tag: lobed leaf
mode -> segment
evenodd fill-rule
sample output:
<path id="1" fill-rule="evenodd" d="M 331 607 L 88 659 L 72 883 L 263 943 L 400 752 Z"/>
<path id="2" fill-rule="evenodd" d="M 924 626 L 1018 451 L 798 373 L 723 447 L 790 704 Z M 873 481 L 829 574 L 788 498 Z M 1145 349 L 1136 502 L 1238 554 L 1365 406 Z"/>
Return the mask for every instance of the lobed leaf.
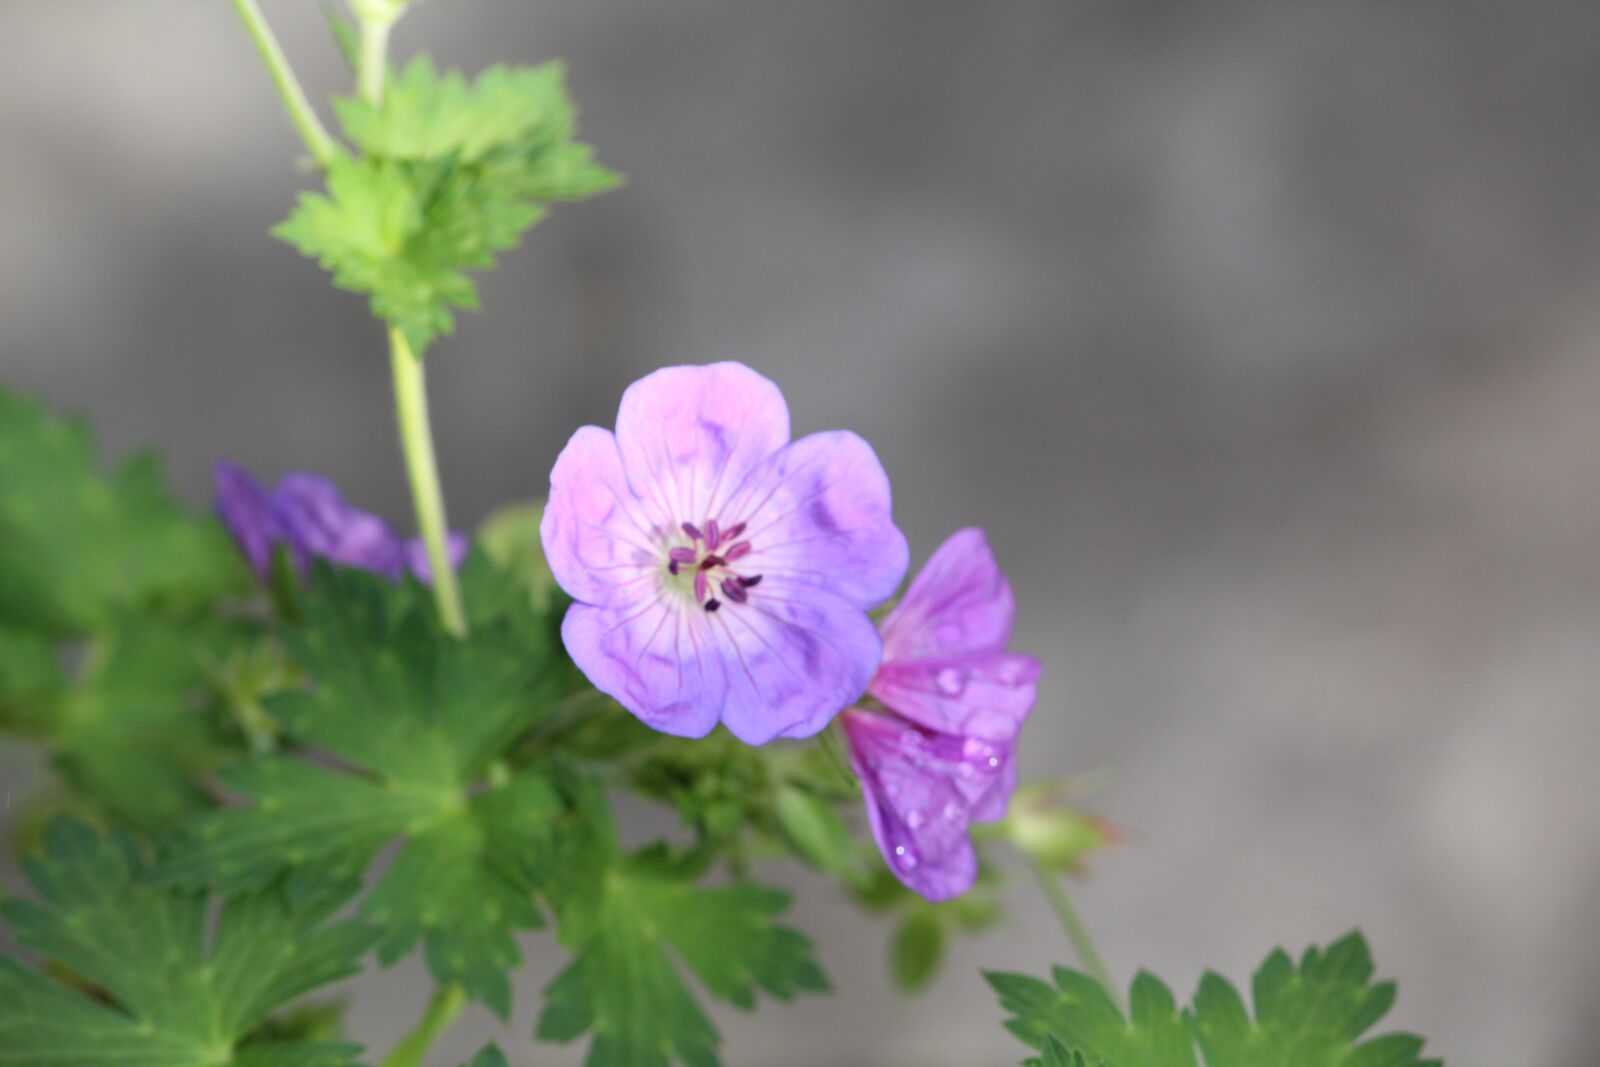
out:
<path id="1" fill-rule="evenodd" d="M 492 267 L 497 253 L 514 247 L 552 201 L 588 197 L 617 186 L 618 176 L 593 162 L 591 149 L 572 140 L 576 118 L 557 63 L 534 68 L 493 67 L 470 83 L 457 71 L 439 72 L 425 55 L 392 77 L 382 106 L 355 97 L 335 101 L 345 134 L 362 151 L 359 159 L 341 155 L 328 166 L 326 192 L 303 194 L 292 214 L 273 232 L 331 272 L 336 286 L 369 295 L 374 314 L 400 329 L 419 356 L 436 337 L 454 332 L 454 309 L 476 310 L 480 298 L 467 272 Z"/>
<path id="2" fill-rule="evenodd" d="M 44 856 L 26 865 L 40 902 L 10 899 L 0 909 L 19 942 L 52 962 L 71 983 L 30 970 L 14 959 L 0 958 L 0 1066 L 32 1067 L 45 1062 L 76 1067 L 212 1067 L 227 1063 L 264 1067 L 286 1064 L 343 1067 L 358 1049 L 331 1042 L 251 1037 L 281 1005 L 356 972 L 359 960 L 377 940 L 380 931 L 357 920 L 327 921 L 341 899 L 320 894 L 295 900 L 275 887 L 227 900 L 212 934 L 207 934 L 211 901 L 203 894 L 150 886 L 144 857 L 128 837 L 102 837 L 82 824 L 58 820 L 47 830 Z"/>
<path id="3" fill-rule="evenodd" d="M 515 597 L 520 615 L 482 622 L 465 641 L 444 632 L 419 586 L 400 586 L 364 572 L 321 568 L 299 606 L 301 621 L 285 638 L 314 687 L 268 701 L 287 736 L 333 758 L 273 757 L 241 764 L 222 775 L 229 787 L 253 803 L 201 816 L 186 827 L 157 874 L 174 885 L 253 889 L 291 870 L 310 883 L 356 881 L 385 846 L 399 839 L 399 853 L 362 902 L 360 913 L 383 928 L 379 955 L 390 963 L 423 943 L 431 971 L 441 983 L 455 982 L 503 1016 L 509 1013 L 511 992 L 504 972 L 521 961 L 512 933 L 543 922 L 519 862 L 546 849 L 560 800 L 548 782 L 532 769 L 513 774 L 492 766 L 521 731 L 541 719 L 566 683 L 541 620 L 529 620 L 526 601 Z"/>
<path id="4" fill-rule="evenodd" d="M 985 975 L 1011 1017 L 1005 1024 L 1017 1037 L 1043 1054 L 1028 1063 L 1048 1067 L 1081 1063 L 1090 1067 L 1197 1067 L 1201 1051 L 1206 1067 L 1440 1067 L 1440 1061 L 1420 1059 L 1423 1040 L 1408 1034 L 1390 1034 L 1360 1041 L 1394 1004 L 1394 983 L 1372 983 L 1373 964 L 1364 940 L 1354 932 L 1325 949 L 1308 948 L 1297 967 L 1282 950 L 1272 952 L 1253 979 L 1254 1019 L 1234 987 L 1213 972 L 1203 976 L 1191 1009 L 1180 1013 L 1167 986 L 1144 972 L 1132 984 L 1130 1017 L 1124 1018 L 1101 987 L 1089 976 L 1067 968 L 1056 968 L 1052 983 L 1014 973 Z"/>

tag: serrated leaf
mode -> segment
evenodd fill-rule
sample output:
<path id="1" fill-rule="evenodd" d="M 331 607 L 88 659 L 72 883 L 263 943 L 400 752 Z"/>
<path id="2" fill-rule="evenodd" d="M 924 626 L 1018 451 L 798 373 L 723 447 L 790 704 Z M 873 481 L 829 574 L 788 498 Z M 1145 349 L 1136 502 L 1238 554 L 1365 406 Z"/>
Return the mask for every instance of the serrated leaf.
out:
<path id="1" fill-rule="evenodd" d="M 668 950 L 681 957 L 711 994 L 747 1010 L 754 1006 L 757 988 L 785 1001 L 798 992 L 823 990 L 827 985 L 804 936 L 773 921 L 788 905 L 787 894 L 748 883 L 706 888 L 694 884 L 700 865 L 680 862 L 660 847 L 621 858 L 603 799 L 590 789 L 582 794 L 575 823 L 568 826 L 548 864 L 552 882 L 546 886 L 560 918 L 560 939 L 578 958 L 549 985 L 537 1034 L 543 1039 L 566 1042 L 592 1031 L 594 1036 L 586 1062 L 591 1067 L 666 1067 L 676 1063 L 704 1067 L 718 1064 L 719 1036 L 697 1005 Z"/>
<path id="2" fill-rule="evenodd" d="M 246 588 L 247 574 L 217 523 L 190 518 L 165 488 L 159 465 L 149 456 L 137 457 L 110 474 L 101 472 L 90 436 L 82 423 L 55 418 L 32 399 L 0 388 L 0 624 L 65 637 L 84 635 L 131 611 L 170 610 L 182 613 Z"/>
<path id="3" fill-rule="evenodd" d="M 333 273 L 336 286 L 370 295 L 373 313 L 401 329 L 419 356 L 436 337 L 454 331 L 453 309 L 476 310 L 479 295 L 467 272 L 492 267 L 496 253 L 514 247 L 552 201 L 591 196 L 618 185 L 618 176 L 594 163 L 590 149 L 571 140 L 576 123 L 558 63 L 535 68 L 493 67 L 471 84 L 457 71 L 440 74 L 427 57 L 420 57 L 392 78 L 382 106 L 354 98 L 335 101 L 345 133 L 362 151 L 360 158 L 339 157 L 327 167 L 327 193 L 304 193 L 292 215 L 273 232 Z"/>
<path id="4" fill-rule="evenodd" d="M 1324 950 L 1308 948 L 1298 967 L 1281 950 L 1270 955 L 1254 977 L 1255 1019 L 1230 983 L 1211 972 L 1204 975 L 1190 1011 L 1181 1014 L 1165 984 L 1143 972 L 1132 985 L 1127 1020 L 1090 976 L 1067 968 L 1054 969 L 1053 984 L 1015 973 L 985 975 L 1011 1016 L 1006 1028 L 1044 1055 L 1028 1063 L 1050 1067 L 1077 1062 L 1104 1067 L 1197 1067 L 1196 1042 L 1202 1050 L 1206 1067 L 1440 1067 L 1440 1061 L 1419 1059 L 1423 1041 L 1409 1034 L 1390 1034 L 1359 1042 L 1394 1003 L 1393 983 L 1370 983 L 1373 967 L 1368 949 L 1358 933 L 1350 935 Z"/>
<path id="5" fill-rule="evenodd" d="M 180 885 L 259 886 L 291 868 L 309 878 L 343 882 L 358 878 L 390 841 L 403 840 L 396 859 L 362 902 L 362 913 L 383 926 L 381 956 L 390 963 L 423 942 L 429 967 L 441 983 L 455 982 L 503 1016 L 510 1011 L 510 990 L 504 971 L 521 960 L 512 933 L 541 923 L 527 883 L 511 859 L 543 850 L 561 801 L 548 783 L 532 771 L 483 776 L 518 733 L 543 716 L 550 703 L 549 649 L 525 640 L 526 623 L 487 622 L 461 641 L 443 631 L 423 590 L 357 571 L 320 568 L 301 604 L 302 621 L 285 638 L 314 687 L 268 701 L 289 737 L 336 757 L 341 766 L 284 756 L 247 762 L 224 773 L 230 787 L 255 803 L 212 813 L 191 822 L 158 873 L 162 879 Z"/>
<path id="6" fill-rule="evenodd" d="M 228 900 L 212 935 L 207 933 L 211 904 L 204 894 L 152 887 L 144 881 L 145 859 L 127 837 L 103 838 L 82 824 L 58 821 L 47 831 L 45 856 L 28 864 L 28 873 L 41 901 L 7 900 L 0 910 L 20 941 L 73 976 L 73 987 L 0 957 L 0 1067 L 35 1067 L 44 1062 L 82 1067 L 211 1067 L 223 1063 L 261 1067 L 292 1064 L 343 1067 L 358 1050 L 350 1045 L 283 1040 L 242 1041 L 284 1003 L 354 973 L 379 932 L 358 921 L 327 922 L 339 899 L 324 897 L 295 904 L 273 889 Z"/>
<path id="7" fill-rule="evenodd" d="M 1297 967 L 1281 949 L 1271 954 L 1254 976 L 1252 986 L 1255 1015 L 1253 1022 L 1233 986 L 1212 971 L 1203 976 L 1194 1001 L 1195 1033 L 1209 1063 L 1235 1067 L 1273 1067 L 1291 1062 L 1299 1067 L 1437 1067 L 1438 1061 L 1421 1060 L 1422 1039 L 1410 1034 L 1391 1034 L 1357 1043 L 1391 1008 L 1397 991 L 1393 982 L 1371 982 L 1374 968 L 1367 945 L 1359 933 L 1353 933 L 1324 949 L 1308 948 Z"/>

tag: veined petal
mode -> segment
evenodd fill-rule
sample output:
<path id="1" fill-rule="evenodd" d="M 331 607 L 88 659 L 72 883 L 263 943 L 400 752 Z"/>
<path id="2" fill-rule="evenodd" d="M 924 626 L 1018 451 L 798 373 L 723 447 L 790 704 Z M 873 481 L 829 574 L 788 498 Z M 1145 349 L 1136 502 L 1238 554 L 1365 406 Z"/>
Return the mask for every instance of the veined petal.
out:
<path id="1" fill-rule="evenodd" d="M 397 579 L 404 569 L 404 551 L 400 539 L 382 518 L 349 506 L 333 482 L 320 476 L 307 473 L 293 473 L 281 478 L 274 495 L 277 513 L 300 564 L 304 566 L 312 556 L 337 564 L 356 567 Z"/>
<path id="2" fill-rule="evenodd" d="M 871 682 L 870 694 L 897 713 L 929 729 L 1001 742 L 1013 741 L 1034 704 L 1042 666 L 1038 660 L 1022 653 L 993 652 L 903 660 L 886 659 Z"/>
<path id="3" fill-rule="evenodd" d="M 562 640 L 575 663 L 599 690 L 608 694 L 652 728 L 668 734 L 702 738 L 715 727 L 729 688 L 725 659 L 716 647 L 700 608 L 672 595 L 662 595 L 617 608 L 595 607 L 581 603 L 570 606 L 562 624 Z"/>
<path id="4" fill-rule="evenodd" d="M 881 657 L 881 642 L 871 622 L 860 608 L 826 591 L 780 578 L 765 578 L 759 587 L 750 589 L 745 603 L 724 603 L 717 612 L 701 612 L 713 631 L 717 653 L 723 657 L 728 686 L 721 718 L 735 736 L 752 745 L 764 744 L 776 737 L 803 738 L 819 732 L 838 712 L 861 697 Z"/>
<path id="5" fill-rule="evenodd" d="M 650 584 L 653 569 L 665 566 L 665 551 L 659 539 L 668 517 L 649 518 L 653 511 L 635 496 L 624 474 L 615 435 L 599 427 L 587 426 L 578 429 L 561 453 L 551 473 L 551 491 L 539 528 L 545 555 L 558 585 L 577 601 L 598 605 L 644 602 L 655 593 Z"/>
<path id="6" fill-rule="evenodd" d="M 216 508 L 219 517 L 240 549 L 253 571 L 264 581 L 269 580 L 273 548 L 286 536 L 277 516 L 270 493 L 258 480 L 237 465 L 224 461 L 215 465 Z"/>
<path id="7" fill-rule="evenodd" d="M 982 529 L 967 528 L 954 533 L 932 555 L 882 625 L 887 661 L 1002 649 L 1009 638 L 1016 611 L 1011 587 L 1001 572 Z"/>
<path id="8" fill-rule="evenodd" d="M 616 436 L 626 474 L 635 492 L 681 522 L 701 523 L 718 515 L 718 508 L 752 468 L 789 442 L 789 414 L 783 395 L 774 383 L 742 364 L 725 362 L 703 366 L 680 366 L 661 369 L 637 381 L 625 391 L 617 415 Z"/>
<path id="9" fill-rule="evenodd" d="M 1014 779 L 1009 752 L 983 742 L 927 732 L 894 716 L 850 710 L 841 718 L 855 771 L 862 781 L 870 828 L 890 868 L 905 885 L 931 901 L 941 901 L 963 894 L 977 878 L 977 859 L 967 830 L 971 821 L 998 817 Z"/>
<path id="10" fill-rule="evenodd" d="M 810 435 L 782 449 L 753 471 L 721 511 L 728 521 L 746 524 L 740 537 L 753 547 L 749 555 L 740 560 L 741 569 L 830 590 L 861 608 L 872 608 L 891 595 L 904 576 L 909 556 L 906 540 L 892 520 L 890 485 L 874 450 L 859 436 L 845 430 Z"/>

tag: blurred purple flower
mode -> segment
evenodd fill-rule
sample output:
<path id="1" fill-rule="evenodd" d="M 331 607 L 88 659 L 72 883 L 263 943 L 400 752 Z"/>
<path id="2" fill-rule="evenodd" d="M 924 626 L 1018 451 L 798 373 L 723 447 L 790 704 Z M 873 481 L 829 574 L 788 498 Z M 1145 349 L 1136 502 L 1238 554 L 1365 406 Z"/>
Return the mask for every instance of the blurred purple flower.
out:
<path id="1" fill-rule="evenodd" d="M 431 581 L 425 550 L 420 540 L 403 541 L 383 519 L 350 506 L 334 484 L 321 476 L 299 472 L 285 475 L 271 492 L 245 470 L 229 462 L 219 462 L 215 469 L 217 512 L 257 575 L 264 581 L 269 580 L 273 550 L 280 544 L 287 546 L 299 572 L 304 575 L 313 559 L 322 559 L 336 565 L 357 567 L 398 581 L 408 570 L 423 582 Z M 448 544 L 452 565 L 458 565 L 467 548 L 466 537 L 452 532 Z"/>
<path id="2" fill-rule="evenodd" d="M 1016 782 L 1014 747 L 1019 728 L 1033 706 L 1041 665 L 1034 657 L 1005 651 L 1015 613 L 1013 594 L 981 530 L 968 528 L 953 535 L 935 552 L 881 627 L 885 656 L 867 691 L 890 711 L 886 713 L 852 709 L 841 718 L 855 770 L 861 779 L 872 832 L 892 871 L 910 888 L 932 901 L 946 900 L 967 891 L 977 876 L 977 859 L 967 830 L 970 822 L 1002 819 Z"/>
<path id="3" fill-rule="evenodd" d="M 577 430 L 555 464 L 540 534 L 553 575 L 576 601 L 562 623 L 566 649 L 591 681 L 655 729 L 680 736 L 703 737 L 721 721 L 747 744 L 814 734 L 863 692 L 880 660 L 882 644 L 865 611 L 889 597 L 905 573 L 908 546 L 891 519 L 889 482 L 871 447 L 849 431 L 820 432 L 791 443 L 785 398 L 773 383 L 739 363 L 664 368 L 631 385 L 623 396 L 614 433 L 591 425 Z"/>

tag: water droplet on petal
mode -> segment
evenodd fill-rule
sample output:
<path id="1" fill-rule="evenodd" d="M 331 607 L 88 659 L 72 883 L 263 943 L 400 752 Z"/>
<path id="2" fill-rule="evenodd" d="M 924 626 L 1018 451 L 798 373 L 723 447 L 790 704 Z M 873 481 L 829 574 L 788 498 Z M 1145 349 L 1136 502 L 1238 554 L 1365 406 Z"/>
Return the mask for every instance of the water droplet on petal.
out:
<path id="1" fill-rule="evenodd" d="M 926 816 L 919 810 L 913 810 L 906 815 L 906 823 L 909 828 L 914 831 L 920 829 L 926 822 Z"/>
<path id="2" fill-rule="evenodd" d="M 949 801 L 943 808 L 942 815 L 945 820 L 954 823 L 960 820 L 962 813 L 961 807 L 955 801 Z"/>
<path id="3" fill-rule="evenodd" d="M 940 670 L 935 677 L 935 683 L 940 692 L 948 696 L 957 696 L 964 690 L 966 682 L 966 676 L 965 672 L 953 667 L 948 667 Z"/>

